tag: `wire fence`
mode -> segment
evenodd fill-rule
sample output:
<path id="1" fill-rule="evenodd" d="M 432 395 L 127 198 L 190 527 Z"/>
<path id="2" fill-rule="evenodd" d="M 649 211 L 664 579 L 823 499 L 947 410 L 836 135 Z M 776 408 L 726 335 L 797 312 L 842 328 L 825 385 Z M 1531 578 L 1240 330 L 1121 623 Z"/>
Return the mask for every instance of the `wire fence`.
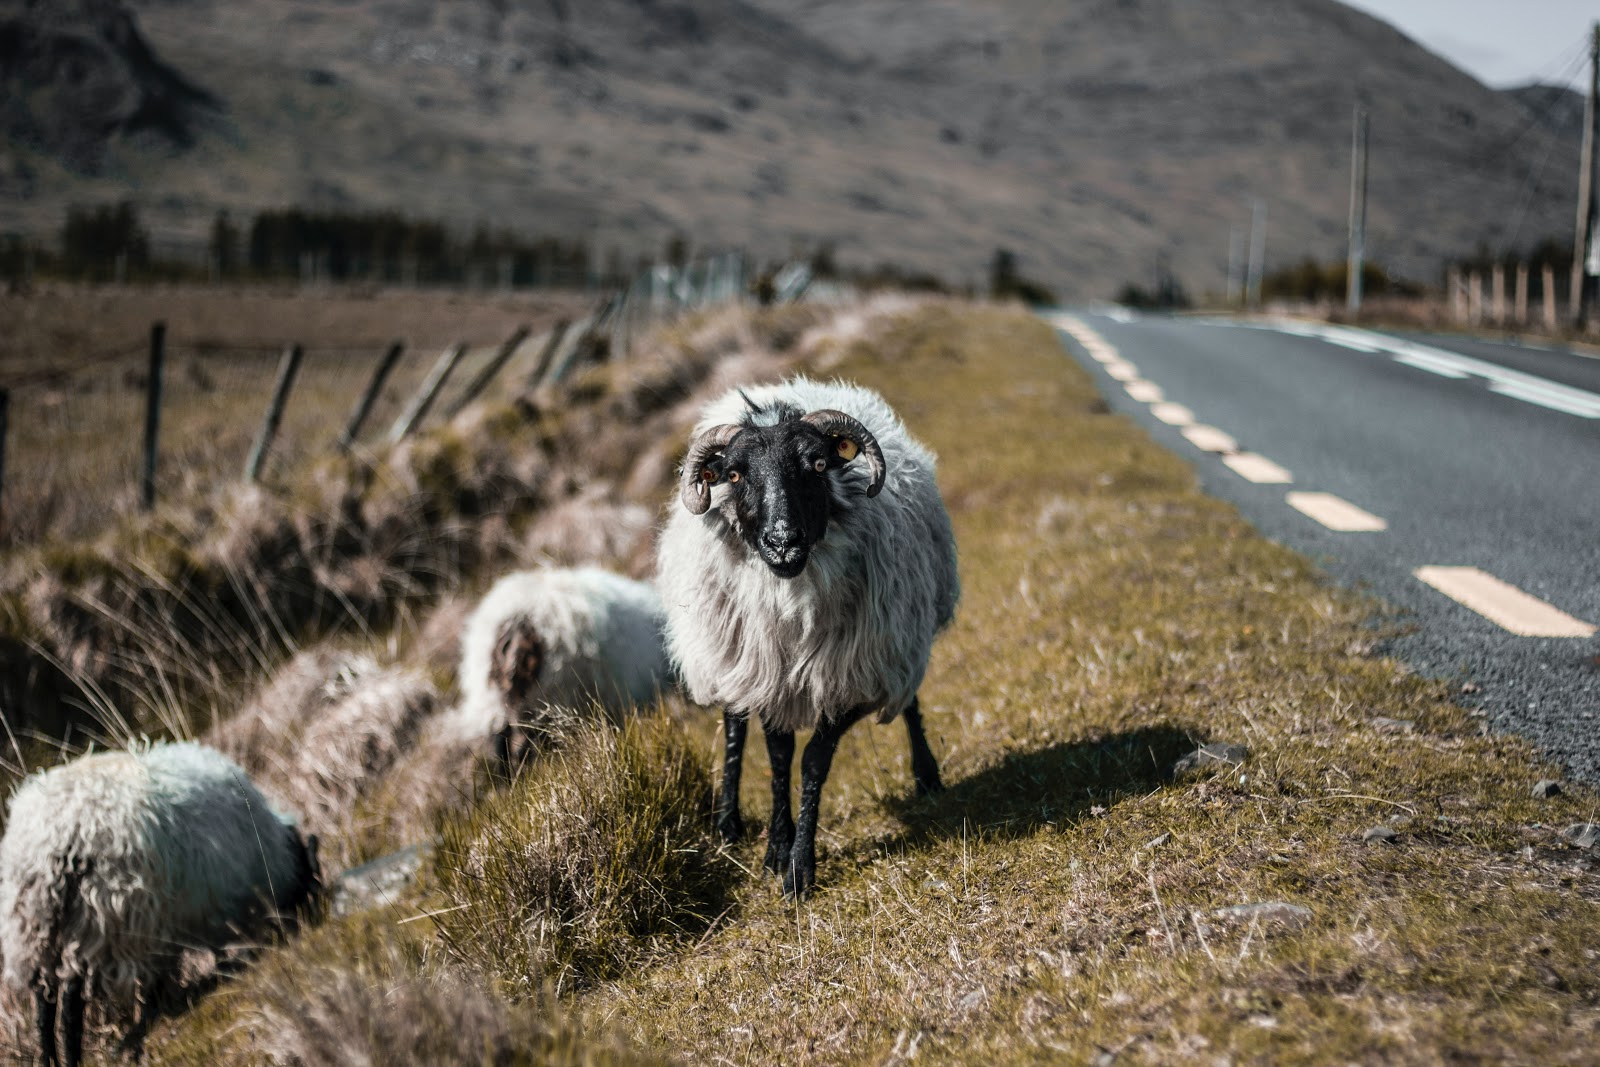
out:
<path id="1" fill-rule="evenodd" d="M 173 336 L 132 340 L 122 346 L 81 356 L 65 366 L 31 367 L 0 382 L 0 547 L 90 536 L 143 506 L 146 422 L 154 399 L 159 416 L 153 486 L 157 500 L 198 498 L 242 477 L 271 412 L 287 346 L 225 344 Z M 340 446 L 369 450 L 448 418 L 473 400 L 508 400 L 531 385 L 557 383 L 587 359 L 625 359 L 643 331 L 692 310 L 741 300 L 754 287 L 766 303 L 799 300 L 810 284 L 809 269 L 790 264 L 751 287 L 741 257 L 726 254 L 680 267 L 657 264 L 592 304 L 588 314 L 522 328 L 502 337 L 463 337 L 444 349 L 394 348 L 399 342 L 323 345 L 306 337 L 263 456 L 260 478 L 278 479 Z M 354 439 L 342 441 L 357 410 L 366 409 Z M 152 347 L 159 348 L 159 377 L 152 382 Z"/>

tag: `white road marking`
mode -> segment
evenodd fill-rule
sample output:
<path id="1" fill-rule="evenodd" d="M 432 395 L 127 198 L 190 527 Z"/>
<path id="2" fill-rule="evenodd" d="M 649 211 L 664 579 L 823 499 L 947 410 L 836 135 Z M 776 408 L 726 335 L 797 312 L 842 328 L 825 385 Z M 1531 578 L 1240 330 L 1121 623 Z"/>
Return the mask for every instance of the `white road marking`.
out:
<path id="1" fill-rule="evenodd" d="M 1595 393 L 1444 349 L 1357 328 L 1284 321 L 1264 326 L 1237 324 L 1249 328 L 1266 328 L 1297 336 L 1311 336 L 1348 349 L 1387 352 L 1406 365 L 1451 379 L 1482 378 L 1496 394 L 1534 404 L 1583 418 L 1600 419 L 1600 394 Z"/>
<path id="2" fill-rule="evenodd" d="M 1189 426 L 1195 422 L 1195 417 L 1191 410 L 1180 404 L 1169 402 L 1165 402 L 1152 405 L 1151 414 L 1165 424 L 1181 427 Z"/>
<path id="3" fill-rule="evenodd" d="M 1252 452 L 1223 455 L 1222 462 L 1242 477 L 1257 484 L 1290 484 L 1293 480 L 1290 472 L 1270 459 Z"/>
<path id="4" fill-rule="evenodd" d="M 1200 424 L 1185 426 L 1180 433 L 1202 451 L 1228 453 L 1237 452 L 1237 442 L 1229 435 L 1216 427 Z"/>
<path id="5" fill-rule="evenodd" d="M 1104 365 L 1105 372 L 1112 378 L 1122 382 L 1137 380 L 1140 376 L 1139 372 L 1135 366 L 1125 361 L 1119 361 L 1114 363 L 1108 363 Z"/>
<path id="6" fill-rule="evenodd" d="M 1122 362 L 1120 354 L 1114 347 L 1100 345 L 1086 346 L 1089 354 L 1096 362 L 1107 365 Z"/>
<path id="7" fill-rule="evenodd" d="M 1289 492 L 1286 499 L 1291 506 L 1328 528 L 1337 532 L 1379 532 L 1387 529 L 1386 521 L 1332 494 L 1323 492 Z"/>
<path id="8" fill-rule="evenodd" d="M 1596 627 L 1575 618 L 1547 603 L 1477 568 L 1469 567 L 1423 566 L 1414 571 L 1415 577 L 1514 634 L 1533 637 L 1586 638 L 1596 635 Z"/>
<path id="9" fill-rule="evenodd" d="M 1468 374 L 1450 364 L 1422 354 L 1404 354 L 1395 357 L 1395 361 L 1449 379 L 1467 379 Z"/>
<path id="10" fill-rule="evenodd" d="M 1130 398 L 1141 403 L 1153 404 L 1163 402 L 1164 394 L 1160 387 L 1151 382 L 1140 379 L 1131 381 L 1125 383 L 1125 388 Z"/>

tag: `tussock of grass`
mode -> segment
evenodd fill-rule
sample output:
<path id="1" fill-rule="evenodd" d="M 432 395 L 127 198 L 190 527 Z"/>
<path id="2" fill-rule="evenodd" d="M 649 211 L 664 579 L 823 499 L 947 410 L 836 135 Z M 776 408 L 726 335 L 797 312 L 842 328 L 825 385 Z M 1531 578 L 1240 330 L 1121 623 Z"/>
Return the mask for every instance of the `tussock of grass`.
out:
<path id="1" fill-rule="evenodd" d="M 706 926 L 716 914 L 731 867 L 718 853 L 711 830 L 712 785 L 705 752 L 674 719 L 659 715 L 613 727 L 603 722 L 582 722 L 507 789 L 485 799 L 467 819 L 445 825 L 433 867 L 442 901 L 437 921 L 443 940 L 464 963 L 497 975 L 515 993 L 528 996 L 550 982 L 566 989 L 612 978 L 660 946 Z"/>
<path id="2" fill-rule="evenodd" d="M 154 1067 L 209 1067 L 215 1063 L 335 1067 L 356 1064 L 492 1065 L 496 1067 L 604 1067 L 655 1062 L 619 1041 L 592 1033 L 563 1008 L 544 997 L 513 1004 L 487 978 L 430 955 L 425 931 L 395 907 L 330 923 L 289 948 L 271 951 L 253 970 L 224 987 L 184 1019 L 158 1030 L 149 1050 Z"/>

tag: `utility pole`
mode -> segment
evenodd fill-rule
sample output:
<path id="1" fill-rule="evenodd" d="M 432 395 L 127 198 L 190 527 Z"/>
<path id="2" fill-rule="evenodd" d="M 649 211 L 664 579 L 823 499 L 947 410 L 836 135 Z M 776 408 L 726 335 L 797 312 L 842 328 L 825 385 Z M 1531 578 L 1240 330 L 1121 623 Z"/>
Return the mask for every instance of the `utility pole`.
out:
<path id="1" fill-rule="evenodd" d="M 1365 241 L 1367 187 L 1368 112 L 1358 103 L 1354 107 L 1352 138 L 1352 160 L 1349 217 L 1349 231 L 1347 273 L 1347 310 L 1353 315 L 1360 312 L 1363 295 L 1363 278 Z"/>
<path id="2" fill-rule="evenodd" d="M 1259 307 L 1261 302 L 1266 242 L 1267 210 L 1264 201 L 1257 199 L 1253 204 L 1247 279 L 1246 303 L 1251 307 Z"/>
<path id="3" fill-rule="evenodd" d="M 1600 93 L 1600 23 L 1595 23 L 1591 38 L 1589 91 L 1586 104 L 1574 251 L 1571 281 L 1571 314 L 1574 325 L 1581 330 L 1587 325 L 1591 292 L 1589 280 L 1589 260 L 1592 253 L 1596 218 L 1596 198 L 1594 160 L 1600 114 L 1597 110 L 1597 97 Z"/>
<path id="4" fill-rule="evenodd" d="M 1226 285 L 1226 304 L 1231 307 L 1237 307 L 1242 303 L 1243 291 L 1243 279 L 1241 274 L 1243 255 L 1243 236 L 1238 227 L 1234 226 L 1229 229 L 1228 262 Z"/>

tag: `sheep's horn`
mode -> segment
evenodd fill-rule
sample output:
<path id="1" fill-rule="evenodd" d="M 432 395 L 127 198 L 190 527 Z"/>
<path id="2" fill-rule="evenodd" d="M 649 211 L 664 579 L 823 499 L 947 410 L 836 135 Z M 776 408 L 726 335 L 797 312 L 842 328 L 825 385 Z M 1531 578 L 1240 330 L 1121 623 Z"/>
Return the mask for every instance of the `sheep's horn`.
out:
<path id="1" fill-rule="evenodd" d="M 710 483 L 704 477 L 706 463 L 712 456 L 726 447 L 742 430 L 741 426 L 730 424 L 722 424 L 714 426 L 695 437 L 691 443 L 682 467 L 680 485 L 680 494 L 683 505 L 692 514 L 699 515 L 705 513 L 710 505 Z"/>
<path id="2" fill-rule="evenodd" d="M 806 414 L 801 420 L 815 427 L 828 436 L 853 441 L 867 460 L 870 468 L 871 478 L 866 490 L 866 496 L 875 497 L 880 491 L 886 478 L 886 464 L 881 448 L 872 433 L 860 422 L 851 416 L 837 410 L 823 409 Z"/>

